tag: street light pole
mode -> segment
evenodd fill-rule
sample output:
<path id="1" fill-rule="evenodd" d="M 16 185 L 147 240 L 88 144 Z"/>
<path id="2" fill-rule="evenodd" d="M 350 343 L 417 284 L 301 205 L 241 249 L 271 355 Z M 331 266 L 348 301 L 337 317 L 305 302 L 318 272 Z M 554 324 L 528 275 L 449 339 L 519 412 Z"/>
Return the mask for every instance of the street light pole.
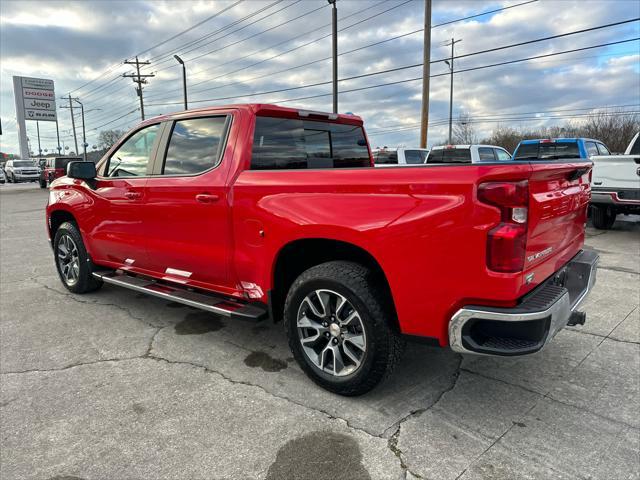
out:
<path id="1" fill-rule="evenodd" d="M 79 101 L 80 100 L 76 98 L 72 99 L 77 102 L 81 107 L 82 126 L 83 138 L 83 160 L 87 162 L 87 154 L 86 149 L 87 145 L 86 140 L 86 132 L 85 123 L 84 108 L 83 103 Z"/>
<path id="2" fill-rule="evenodd" d="M 333 60 L 332 63 L 333 97 L 333 113 L 338 113 L 338 54 L 337 17 L 337 8 L 336 4 L 337 0 L 327 0 L 332 6 L 332 56 Z"/>
<path id="3" fill-rule="evenodd" d="M 182 65 L 183 81 L 184 104 L 184 109 L 186 110 L 188 109 L 187 94 L 187 89 L 186 70 L 186 66 L 184 62 L 178 55 L 174 55 L 174 58 Z"/>

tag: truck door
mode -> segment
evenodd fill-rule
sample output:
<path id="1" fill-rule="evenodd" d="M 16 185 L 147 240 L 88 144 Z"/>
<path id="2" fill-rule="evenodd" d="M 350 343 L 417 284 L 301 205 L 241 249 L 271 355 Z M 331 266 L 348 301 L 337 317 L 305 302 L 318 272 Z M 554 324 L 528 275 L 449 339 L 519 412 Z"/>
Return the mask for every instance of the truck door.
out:
<path id="1" fill-rule="evenodd" d="M 148 268 L 148 259 L 145 248 L 146 233 L 143 227 L 143 214 L 141 208 L 145 200 L 145 187 L 152 164 L 151 160 L 155 155 L 160 138 L 159 132 L 161 123 L 146 126 L 132 133 L 111 155 L 99 174 L 94 191 L 96 202 L 91 208 L 96 210 L 96 217 L 100 219 L 90 233 L 92 252 L 95 258 L 139 268 Z"/>
<path id="2" fill-rule="evenodd" d="M 225 292 L 229 278 L 228 263 L 230 256 L 230 214 L 227 183 L 227 176 L 233 157 L 234 142 L 228 139 L 232 118 L 232 114 L 222 113 L 203 117 L 187 118 L 171 122 L 166 129 L 160 153 L 157 158 L 153 173 L 146 186 L 146 198 L 144 208 L 144 228 L 146 233 L 147 249 L 153 271 L 164 279 Z"/>

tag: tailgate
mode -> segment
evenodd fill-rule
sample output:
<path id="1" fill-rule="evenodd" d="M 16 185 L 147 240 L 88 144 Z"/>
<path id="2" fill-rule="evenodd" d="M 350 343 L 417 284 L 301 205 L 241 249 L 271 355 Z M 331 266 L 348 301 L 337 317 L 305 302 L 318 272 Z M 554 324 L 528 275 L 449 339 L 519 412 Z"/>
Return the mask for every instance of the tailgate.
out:
<path id="1" fill-rule="evenodd" d="M 591 164 L 583 162 L 567 163 L 557 161 L 552 163 L 531 162 L 531 175 L 529 181 L 529 208 L 528 229 L 524 270 L 524 281 L 533 286 L 543 281 L 559 269 L 575 255 L 583 247 L 588 204 L 590 199 L 590 185 L 589 180 Z"/>
<path id="2" fill-rule="evenodd" d="M 615 156 L 599 156 L 591 157 L 594 163 L 593 170 L 593 186 L 600 188 L 623 189 L 636 189 L 640 188 L 640 180 L 639 176 L 640 162 L 640 156 L 636 155 L 617 155 Z"/>

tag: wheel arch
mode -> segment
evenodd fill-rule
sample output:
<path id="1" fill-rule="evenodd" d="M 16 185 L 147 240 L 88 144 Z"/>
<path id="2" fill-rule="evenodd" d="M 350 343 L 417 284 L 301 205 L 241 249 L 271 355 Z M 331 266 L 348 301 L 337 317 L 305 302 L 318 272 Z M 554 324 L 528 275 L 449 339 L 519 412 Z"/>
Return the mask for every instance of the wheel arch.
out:
<path id="1" fill-rule="evenodd" d="M 55 236 L 56 232 L 61 225 L 67 221 L 72 222 L 79 226 L 78 221 L 72 213 L 67 210 L 63 209 L 57 209 L 50 212 L 48 226 L 51 240 L 53 240 Z"/>
<path id="2" fill-rule="evenodd" d="M 270 293 L 270 305 L 274 322 L 282 318 L 284 304 L 288 291 L 295 280 L 301 273 L 314 266 L 331 261 L 349 261 L 365 266 L 372 272 L 373 278 L 382 289 L 393 312 L 391 323 L 399 332 L 399 326 L 389 283 L 385 273 L 377 259 L 364 248 L 349 242 L 325 238 L 305 238 L 291 241 L 281 248 L 275 257 L 272 270 L 272 289 Z"/>

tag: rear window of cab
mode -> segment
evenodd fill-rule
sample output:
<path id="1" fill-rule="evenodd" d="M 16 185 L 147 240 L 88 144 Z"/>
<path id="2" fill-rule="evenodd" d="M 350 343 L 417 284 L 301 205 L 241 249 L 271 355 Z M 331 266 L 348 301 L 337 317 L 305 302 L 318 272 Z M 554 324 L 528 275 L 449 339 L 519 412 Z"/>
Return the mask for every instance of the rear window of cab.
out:
<path id="1" fill-rule="evenodd" d="M 521 144 L 517 149 L 514 155 L 514 160 L 549 160 L 569 158 L 581 158 L 579 147 L 577 141 L 551 141 L 549 142 L 538 142 Z"/>
<path id="2" fill-rule="evenodd" d="M 445 148 L 443 149 L 434 149 L 429 152 L 427 159 L 427 164 L 438 163 L 472 163 L 470 148 Z"/>

